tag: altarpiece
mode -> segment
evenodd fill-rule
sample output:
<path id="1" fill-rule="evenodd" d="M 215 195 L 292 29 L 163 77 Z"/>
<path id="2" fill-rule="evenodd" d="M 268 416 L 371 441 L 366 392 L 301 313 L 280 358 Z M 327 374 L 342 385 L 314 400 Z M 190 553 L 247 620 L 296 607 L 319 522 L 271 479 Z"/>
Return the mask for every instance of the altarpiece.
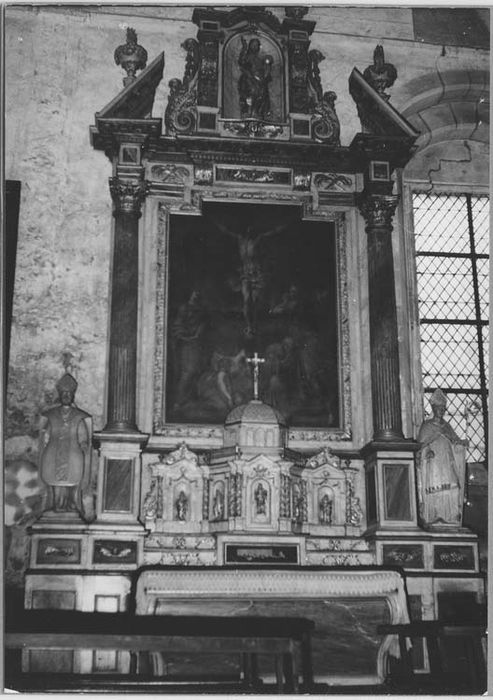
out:
<path id="1" fill-rule="evenodd" d="M 194 9 L 192 17 L 198 33 L 182 43 L 184 75 L 170 78 L 168 102 L 163 118 L 152 116 L 155 91 L 163 76 L 164 53 L 149 62 L 132 29 L 114 57 L 127 73 L 122 91 L 96 115 L 90 142 L 112 160 L 110 190 L 114 205 L 114 236 L 107 381 L 107 426 L 92 437 L 99 453 L 95 519 L 87 525 L 72 517 L 41 519 L 33 529 L 25 607 L 43 606 L 47 600 L 78 609 L 124 611 L 132 594 L 141 614 L 159 614 L 177 602 L 170 592 L 180 576 L 179 609 L 199 614 L 196 595 L 220 614 L 234 614 L 236 600 L 262 614 L 296 603 L 301 614 L 325 620 L 316 652 L 316 677 L 344 682 L 381 682 L 393 640 L 376 635 L 375 620 L 396 622 L 408 620 L 403 574 L 412 571 L 407 587 L 430 617 L 435 613 L 437 589 L 479 592 L 477 542 L 471 533 L 449 527 L 433 537 L 419 526 L 414 461 L 418 444 L 402 434 L 400 362 L 392 248 L 392 220 L 398 204 L 393 175 L 410 160 L 417 133 L 391 104 L 386 91 L 397 77 L 378 46 L 372 63 L 363 73 L 354 67 L 348 82 L 363 127 L 348 146 L 341 146 L 335 93 L 320 83 L 322 47 L 310 45 L 315 23 L 305 17 L 308 9 L 288 7 L 282 20 L 267 10 L 247 6 L 234 9 Z M 117 652 L 104 658 L 81 654 L 71 659 L 71 670 L 125 670 L 129 659 Z M 337 643 L 330 631 L 332 625 L 349 630 L 343 671 L 333 666 L 330 651 Z"/>

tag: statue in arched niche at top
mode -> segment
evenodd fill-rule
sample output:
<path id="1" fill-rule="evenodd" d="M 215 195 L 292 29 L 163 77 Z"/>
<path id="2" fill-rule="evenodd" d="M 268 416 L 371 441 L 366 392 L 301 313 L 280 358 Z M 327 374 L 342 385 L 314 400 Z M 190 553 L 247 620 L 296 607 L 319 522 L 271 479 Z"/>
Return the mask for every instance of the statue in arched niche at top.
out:
<path id="1" fill-rule="evenodd" d="M 271 118 L 271 106 L 269 90 L 269 85 L 272 79 L 271 73 L 273 58 L 271 54 L 261 54 L 261 42 L 257 37 L 251 38 L 248 42 L 241 36 L 242 46 L 238 59 L 238 63 L 241 72 L 238 85 L 241 118 L 254 118 L 267 120 Z"/>

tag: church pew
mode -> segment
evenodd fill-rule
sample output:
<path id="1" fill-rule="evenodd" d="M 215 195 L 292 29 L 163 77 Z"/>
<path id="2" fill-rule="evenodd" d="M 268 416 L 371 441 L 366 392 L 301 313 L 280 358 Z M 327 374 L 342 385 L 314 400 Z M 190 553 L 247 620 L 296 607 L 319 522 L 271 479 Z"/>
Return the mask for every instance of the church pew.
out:
<path id="1" fill-rule="evenodd" d="M 131 651 L 135 662 L 137 652 L 153 652 L 229 654 L 241 654 L 244 686 L 253 689 L 260 685 L 256 661 L 259 654 L 273 656 L 275 668 L 276 686 L 279 693 L 300 691 L 298 680 L 298 661 L 300 667 L 303 691 L 309 691 L 313 683 L 310 640 L 314 622 L 303 618 L 207 617 L 177 616 L 138 616 L 125 613 L 116 614 L 45 610 L 36 610 L 13 616 L 6 613 L 5 648 L 30 649 L 125 649 Z M 106 683 L 99 673 L 83 679 L 85 688 L 102 686 Z M 47 674 L 53 689 L 63 689 L 55 674 Z M 8 687 L 16 687 L 16 678 L 6 669 Z M 26 674 L 17 680 L 25 691 L 29 682 Z M 139 683 L 134 662 L 131 667 L 132 681 Z M 34 688 L 39 680 L 36 675 L 33 679 Z M 72 688 L 78 680 L 74 677 L 71 683 Z M 121 683 L 125 683 L 125 676 L 121 676 Z"/>
<path id="2" fill-rule="evenodd" d="M 486 637 L 486 626 L 480 623 L 468 624 L 436 620 L 428 620 L 395 625 L 387 624 L 378 626 L 377 631 L 381 635 L 398 634 L 401 653 L 403 682 L 411 686 L 422 684 L 425 680 L 422 674 L 415 674 L 412 663 L 412 656 L 408 647 L 409 641 L 414 638 L 424 638 L 426 642 L 430 671 L 428 680 L 431 688 L 435 687 L 444 690 L 457 684 L 458 680 L 458 666 L 454 669 L 457 659 L 447 652 L 447 641 L 454 640 L 461 642 L 461 655 L 466 664 L 466 676 L 462 679 L 466 684 L 464 689 L 473 693 L 483 693 L 486 688 L 486 663 L 483 643 Z"/>

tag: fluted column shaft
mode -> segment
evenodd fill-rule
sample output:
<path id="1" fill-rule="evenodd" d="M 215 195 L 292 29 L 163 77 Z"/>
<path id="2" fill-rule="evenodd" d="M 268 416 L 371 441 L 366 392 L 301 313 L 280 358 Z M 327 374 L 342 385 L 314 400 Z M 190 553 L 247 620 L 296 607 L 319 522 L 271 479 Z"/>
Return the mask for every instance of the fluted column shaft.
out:
<path id="1" fill-rule="evenodd" d="M 368 239 L 369 310 L 370 328 L 371 378 L 374 440 L 395 440 L 403 437 L 402 428 L 400 382 L 398 336 L 395 289 L 395 281 L 392 248 L 392 219 L 397 203 L 397 196 L 365 194 L 359 202 L 360 210 L 365 219 Z"/>
<path id="2" fill-rule="evenodd" d="M 141 215 L 141 207 L 146 191 L 146 183 L 141 180 L 124 181 L 117 178 L 110 178 L 110 189 L 114 204 L 113 214 L 115 221 L 111 300 L 107 425 L 105 431 L 127 432 L 137 431 L 136 418 L 136 359 L 138 303 L 138 222 Z"/>

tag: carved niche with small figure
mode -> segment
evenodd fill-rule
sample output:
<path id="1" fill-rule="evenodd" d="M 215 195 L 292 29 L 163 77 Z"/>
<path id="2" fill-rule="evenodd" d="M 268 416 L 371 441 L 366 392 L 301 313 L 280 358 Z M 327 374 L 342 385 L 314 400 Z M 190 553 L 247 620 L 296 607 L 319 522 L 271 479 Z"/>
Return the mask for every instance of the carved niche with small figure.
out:
<path id="1" fill-rule="evenodd" d="M 197 38 L 189 38 L 180 45 L 186 54 L 183 78 L 174 78 L 169 81 L 169 96 L 165 116 L 167 135 L 174 135 L 199 133 L 229 137 L 263 138 L 286 140 L 311 140 L 336 146 L 340 145 L 339 135 L 340 129 L 335 107 L 336 94 L 331 91 L 324 92 L 321 82 L 319 65 L 325 58 L 317 48 L 309 49 L 310 38 L 316 23 L 305 19 L 306 10 L 294 13 L 286 7 L 286 16 L 281 23 L 272 12 L 256 7 L 240 7 L 230 11 L 201 8 L 194 11 L 192 19 L 199 27 Z"/>

